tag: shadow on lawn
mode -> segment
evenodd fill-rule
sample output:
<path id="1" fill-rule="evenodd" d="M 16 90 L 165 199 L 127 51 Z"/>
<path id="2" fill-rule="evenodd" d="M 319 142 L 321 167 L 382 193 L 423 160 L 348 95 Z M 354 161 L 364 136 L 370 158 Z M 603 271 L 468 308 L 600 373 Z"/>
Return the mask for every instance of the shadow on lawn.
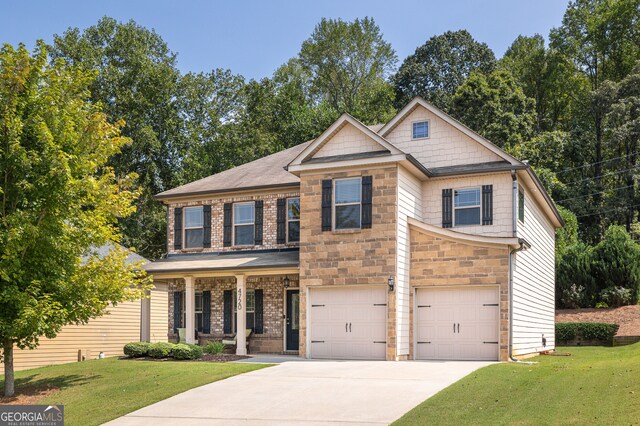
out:
<path id="1" fill-rule="evenodd" d="M 4 380 L 0 380 L 0 404 L 32 404 L 49 395 L 60 390 L 73 386 L 81 386 L 88 383 L 92 380 L 102 377 L 101 375 L 61 375 L 53 377 L 41 378 L 36 374 L 15 379 L 15 396 L 7 398 L 1 395 L 1 390 L 4 386 Z"/>

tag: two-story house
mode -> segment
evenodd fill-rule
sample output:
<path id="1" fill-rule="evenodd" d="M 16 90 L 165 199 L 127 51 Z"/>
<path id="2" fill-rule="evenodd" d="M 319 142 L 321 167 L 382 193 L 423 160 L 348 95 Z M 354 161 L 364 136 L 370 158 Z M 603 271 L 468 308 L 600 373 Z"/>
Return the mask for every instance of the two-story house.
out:
<path id="1" fill-rule="evenodd" d="M 252 328 L 249 349 L 252 353 L 295 353 L 308 358 L 363 359 L 449 359 L 506 360 L 554 348 L 554 231 L 564 223 L 532 169 L 419 97 L 415 99 L 385 125 L 367 126 L 345 113 L 317 139 L 157 195 L 168 208 L 168 257 L 146 266 L 156 281 L 169 284 L 169 338 L 176 339 L 178 328 L 186 328 L 186 341 L 221 339 Z M 246 336 L 241 332 L 237 334 L 237 354 L 245 354 Z"/>

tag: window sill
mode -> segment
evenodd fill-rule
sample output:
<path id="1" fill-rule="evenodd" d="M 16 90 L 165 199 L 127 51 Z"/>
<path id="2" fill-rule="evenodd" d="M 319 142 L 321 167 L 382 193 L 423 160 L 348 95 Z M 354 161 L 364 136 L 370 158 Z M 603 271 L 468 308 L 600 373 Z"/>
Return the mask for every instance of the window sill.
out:
<path id="1" fill-rule="evenodd" d="M 350 229 L 334 229 L 332 232 L 335 234 L 353 234 L 360 233 L 362 232 L 362 228 L 354 228 Z"/>
<path id="2" fill-rule="evenodd" d="M 183 253 L 192 253 L 196 252 L 196 253 L 205 251 L 203 250 L 205 249 L 201 247 L 199 248 L 189 248 L 181 249 L 180 252 Z"/>

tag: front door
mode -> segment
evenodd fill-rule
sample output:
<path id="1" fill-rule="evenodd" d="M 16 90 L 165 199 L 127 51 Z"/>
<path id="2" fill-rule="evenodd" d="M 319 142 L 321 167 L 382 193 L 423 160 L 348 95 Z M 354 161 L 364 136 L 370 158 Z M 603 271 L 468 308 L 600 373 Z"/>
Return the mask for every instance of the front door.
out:
<path id="1" fill-rule="evenodd" d="M 299 290 L 287 290 L 286 295 L 286 351 L 299 351 Z"/>

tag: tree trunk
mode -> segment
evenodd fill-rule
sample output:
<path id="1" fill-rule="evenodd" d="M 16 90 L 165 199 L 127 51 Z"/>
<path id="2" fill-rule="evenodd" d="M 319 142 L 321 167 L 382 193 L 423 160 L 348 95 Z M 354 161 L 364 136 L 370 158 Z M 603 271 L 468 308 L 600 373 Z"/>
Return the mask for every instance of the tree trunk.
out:
<path id="1" fill-rule="evenodd" d="M 14 396 L 14 377 L 13 354 L 13 341 L 10 339 L 5 339 L 3 343 L 4 374 L 4 396 L 9 397 Z"/>

